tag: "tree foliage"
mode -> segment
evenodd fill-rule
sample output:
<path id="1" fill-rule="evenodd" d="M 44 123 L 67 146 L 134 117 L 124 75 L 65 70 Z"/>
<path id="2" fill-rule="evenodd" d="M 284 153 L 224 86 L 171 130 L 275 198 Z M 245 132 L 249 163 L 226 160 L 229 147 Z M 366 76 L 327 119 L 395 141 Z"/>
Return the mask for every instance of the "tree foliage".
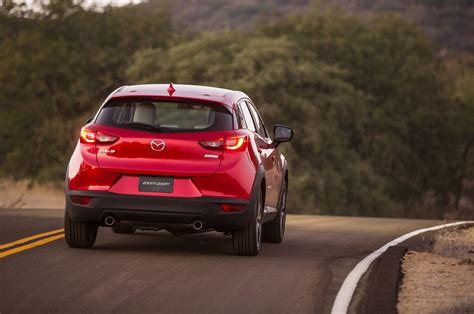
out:
<path id="1" fill-rule="evenodd" d="M 61 14 L 52 14 L 53 7 L 43 15 L 26 18 L 10 13 L 0 14 L 0 25 L 7 25 L 0 32 L 0 124 L 0 158 L 2 174 L 51 180 L 62 177 L 69 152 L 75 143 L 78 128 L 109 91 L 122 84 L 171 82 L 217 86 L 242 90 L 252 97 L 268 125 L 284 123 L 297 129 L 293 142 L 281 146 L 290 162 L 290 207 L 291 212 L 353 215 L 442 217 L 448 207 L 459 207 L 470 200 L 474 175 L 474 97 L 471 86 L 474 82 L 473 62 L 470 58 L 450 60 L 439 58 L 436 47 L 417 26 L 396 14 L 379 14 L 362 19 L 338 10 L 313 10 L 270 21 L 249 31 L 228 30 L 219 32 L 190 33 L 176 32 L 164 10 L 150 10 L 150 6 L 136 6 L 119 9 L 109 7 L 102 13 L 84 10 L 72 3 L 70 9 L 59 6 Z"/>
<path id="2" fill-rule="evenodd" d="M 0 93 L 1 97 L 0 118 L 0 152 L 1 172 L 14 178 L 35 177 L 45 180 L 61 178 L 64 174 L 64 167 L 80 126 L 93 112 L 103 98 L 119 85 L 125 83 L 124 74 L 130 55 L 140 49 L 162 47 L 166 45 L 171 25 L 166 12 L 159 10 L 145 12 L 136 6 L 125 9 L 107 8 L 104 13 L 87 11 L 70 0 L 58 0 L 46 5 L 43 13 L 22 11 L 22 19 L 12 14 L 0 14 L 0 25 L 4 26 L 0 31 Z M 11 12 L 19 12 L 11 8 Z"/>

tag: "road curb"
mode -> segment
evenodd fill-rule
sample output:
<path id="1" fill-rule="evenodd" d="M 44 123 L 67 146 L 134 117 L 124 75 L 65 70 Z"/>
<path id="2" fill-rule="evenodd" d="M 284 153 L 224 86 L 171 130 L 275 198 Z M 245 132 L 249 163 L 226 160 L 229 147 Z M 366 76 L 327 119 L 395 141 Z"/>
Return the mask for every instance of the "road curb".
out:
<path id="1" fill-rule="evenodd" d="M 402 259 L 408 251 L 407 247 L 399 246 L 392 246 L 387 249 L 375 263 L 369 277 L 369 281 L 364 309 L 363 313 L 376 313 L 397 314 L 397 299 L 399 286 L 402 279 L 402 273 L 401 271 Z"/>
<path id="2" fill-rule="evenodd" d="M 355 291 L 361 279 L 376 260 L 390 248 L 406 241 L 411 238 L 424 233 L 439 230 L 450 227 L 474 224 L 474 221 L 459 221 L 456 222 L 438 225 L 413 231 L 398 237 L 379 248 L 368 255 L 357 264 L 347 276 L 343 282 L 335 298 L 331 312 L 333 314 L 343 314 L 347 313 Z"/>

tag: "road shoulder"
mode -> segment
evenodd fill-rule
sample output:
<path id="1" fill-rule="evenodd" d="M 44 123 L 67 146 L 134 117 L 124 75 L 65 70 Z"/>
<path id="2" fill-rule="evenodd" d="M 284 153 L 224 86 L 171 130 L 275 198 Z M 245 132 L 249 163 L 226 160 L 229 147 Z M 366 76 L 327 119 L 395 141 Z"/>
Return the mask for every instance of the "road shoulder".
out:
<path id="1" fill-rule="evenodd" d="M 418 312 L 429 313 L 474 313 L 474 227 L 437 233 L 431 251 L 423 251 L 411 250 L 404 258 L 402 269 L 403 273 L 403 280 L 401 284 L 398 299 L 398 313 L 414 313 Z"/>
<path id="2" fill-rule="evenodd" d="M 349 313 L 371 313 L 375 312 L 398 313 L 438 312 L 467 312 L 474 312 L 474 280 L 474 264 L 472 255 L 474 248 L 474 227 L 467 228 L 451 229 L 421 234 L 401 243 L 399 248 L 392 247 L 376 260 L 360 280 L 349 308 Z M 469 230 L 469 235 L 461 236 L 459 232 L 454 230 Z M 404 255 L 406 249 L 410 250 Z"/>

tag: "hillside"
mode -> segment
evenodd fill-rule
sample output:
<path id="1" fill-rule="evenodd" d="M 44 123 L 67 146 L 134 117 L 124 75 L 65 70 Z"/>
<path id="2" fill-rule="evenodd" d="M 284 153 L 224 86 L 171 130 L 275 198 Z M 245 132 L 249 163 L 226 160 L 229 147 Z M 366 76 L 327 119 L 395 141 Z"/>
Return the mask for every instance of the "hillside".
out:
<path id="1" fill-rule="evenodd" d="M 165 0 L 151 0 L 144 6 L 171 5 L 173 19 L 176 25 L 183 26 L 193 30 L 219 30 L 227 28 L 236 29 L 249 29 L 254 23 L 287 14 L 291 12 L 307 10 L 313 6 L 320 8 L 338 6 L 352 14 L 363 16 L 381 12 L 397 12 L 406 17 L 422 28 L 428 36 L 435 40 L 440 46 L 450 49 L 474 53 L 474 22 L 474 2 L 465 0 L 334 0 L 322 0 L 318 1 L 304 0 L 268 0 L 264 1 L 252 0 L 177 0 L 172 2 Z"/>

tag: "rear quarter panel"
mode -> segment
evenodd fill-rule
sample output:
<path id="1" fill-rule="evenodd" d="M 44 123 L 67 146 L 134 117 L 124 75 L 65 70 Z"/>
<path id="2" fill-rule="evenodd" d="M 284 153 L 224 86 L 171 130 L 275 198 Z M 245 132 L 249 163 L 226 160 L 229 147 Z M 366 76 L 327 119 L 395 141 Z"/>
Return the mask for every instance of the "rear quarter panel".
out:
<path id="1" fill-rule="evenodd" d="M 258 167 L 261 162 L 260 157 L 256 153 L 257 149 L 252 138 L 253 134 L 246 130 L 236 130 L 234 135 L 247 135 L 249 138 L 246 151 L 226 151 L 223 153 L 221 163 L 217 172 L 211 176 L 203 178 L 196 177 L 192 179 L 203 195 L 210 196 L 246 199 L 250 199 Z"/>
<path id="2" fill-rule="evenodd" d="M 97 164 L 96 153 L 97 148 L 96 148 L 95 144 L 80 144 L 79 140 L 69 162 L 67 170 L 67 190 L 83 190 L 106 191 L 117 180 L 118 176 L 117 174 L 105 172 L 100 169 Z"/>

